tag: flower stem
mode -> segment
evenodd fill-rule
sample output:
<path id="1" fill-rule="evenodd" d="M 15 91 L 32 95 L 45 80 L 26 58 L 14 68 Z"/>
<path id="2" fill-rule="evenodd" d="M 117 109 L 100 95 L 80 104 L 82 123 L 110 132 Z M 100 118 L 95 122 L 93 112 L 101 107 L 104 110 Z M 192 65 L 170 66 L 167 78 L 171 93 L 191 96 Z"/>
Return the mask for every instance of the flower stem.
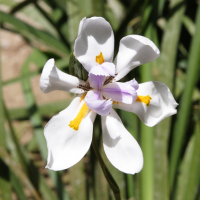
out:
<path id="1" fill-rule="evenodd" d="M 115 197 L 115 200 L 121 200 L 119 187 L 106 166 L 102 158 L 98 149 L 97 144 L 93 133 L 92 146 L 93 148 L 98 161 L 99 161 L 101 167 L 105 176 L 106 180 L 107 180 L 109 185 L 113 192 Z"/>

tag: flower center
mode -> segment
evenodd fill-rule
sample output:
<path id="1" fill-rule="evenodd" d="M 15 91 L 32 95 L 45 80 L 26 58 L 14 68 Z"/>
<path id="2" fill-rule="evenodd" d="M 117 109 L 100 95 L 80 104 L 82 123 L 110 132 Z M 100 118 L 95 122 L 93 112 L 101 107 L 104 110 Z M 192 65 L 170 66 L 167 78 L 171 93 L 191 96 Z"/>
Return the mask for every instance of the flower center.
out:
<path id="1" fill-rule="evenodd" d="M 152 99 L 149 95 L 145 96 L 137 96 L 137 97 L 136 101 L 141 102 L 146 104 L 147 107 L 150 103 L 151 98 Z"/>
<path id="2" fill-rule="evenodd" d="M 70 127 L 77 131 L 79 128 L 79 126 L 82 120 L 85 116 L 87 113 L 89 109 L 86 104 L 87 103 L 84 103 L 79 112 L 77 115 L 74 120 L 70 121 L 69 127 Z"/>
<path id="3" fill-rule="evenodd" d="M 97 57 L 96 55 L 96 59 L 95 59 L 97 63 L 101 64 L 100 65 L 104 62 L 104 58 L 102 52 L 100 52 L 100 53 Z"/>

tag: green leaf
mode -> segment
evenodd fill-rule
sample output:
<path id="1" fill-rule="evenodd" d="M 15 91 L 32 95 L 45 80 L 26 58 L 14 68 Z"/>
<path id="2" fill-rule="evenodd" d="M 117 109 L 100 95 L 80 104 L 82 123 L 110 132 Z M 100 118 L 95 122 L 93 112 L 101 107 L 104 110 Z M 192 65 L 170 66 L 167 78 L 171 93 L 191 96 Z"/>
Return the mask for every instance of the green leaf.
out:
<path id="1" fill-rule="evenodd" d="M 12 195 L 11 197 L 12 191 L 10 181 L 10 170 L 7 165 L 2 161 L 7 158 L 5 157 L 1 157 L 0 155 L 0 169 L 1 167 L 0 176 L 0 192 L 1 190 L 0 196 L 2 200 L 12 200 Z M 0 147 L 1 148 L 2 148 L 1 144 Z M 3 133 L 2 131 L 1 133 Z"/>
<path id="2" fill-rule="evenodd" d="M 84 160 L 82 159 L 74 166 L 70 168 L 69 169 L 69 177 L 71 189 L 70 194 L 73 198 L 78 200 L 79 199 L 83 200 L 87 200 L 87 190 L 85 190 L 87 182 L 85 181 L 89 179 L 89 177 L 86 178 L 86 177 L 83 172 L 85 168 L 84 166 L 85 166 Z"/>
<path id="3" fill-rule="evenodd" d="M 62 33 L 59 26 L 58 28 L 56 24 L 52 19 L 43 8 L 42 6 L 35 1 L 34 4 L 37 9 L 48 22 L 49 23 L 54 27 L 54 30 L 57 30 L 57 34 L 58 34 L 60 39 L 67 48 L 70 48 L 69 42 L 66 40 L 66 38 Z"/>
<path id="4" fill-rule="evenodd" d="M 188 16 L 184 16 L 183 21 L 183 23 L 186 29 L 187 29 L 191 36 L 192 36 L 196 33 L 195 32 L 196 27 L 194 23 Z"/>
<path id="5" fill-rule="evenodd" d="M 41 153 L 43 160 L 47 161 L 47 150 L 46 141 L 43 132 L 42 119 L 38 110 L 38 108 L 35 102 L 35 100 L 34 96 L 32 92 L 31 84 L 29 79 L 27 79 L 22 81 L 22 85 L 24 92 L 25 97 L 27 104 L 27 108 L 29 112 L 30 120 L 33 126 L 34 130 L 34 135 L 37 141 L 39 149 Z M 40 66 L 46 62 L 46 60 L 44 63 L 45 56 L 40 52 L 36 50 L 32 52 L 32 53 L 25 62 L 22 69 L 22 75 L 25 75 L 29 73 L 29 65 L 32 61 L 33 62 L 37 65 L 35 66 Z M 60 179 L 61 178 L 57 172 L 50 170 L 48 170 L 49 173 L 52 180 L 53 181 L 56 188 L 59 196 L 61 196 L 64 194 L 66 199 L 68 199 L 69 198 L 66 191 L 61 187 L 56 186 L 58 180 L 56 179 L 59 179 L 59 182 L 63 182 Z M 44 188 L 45 189 L 43 194 L 48 195 L 46 194 L 45 193 L 46 189 Z"/>
<path id="6" fill-rule="evenodd" d="M 165 6 L 166 0 L 160 0 L 156 2 L 158 5 L 158 13 L 160 17 L 163 13 L 164 7 Z"/>
<path id="7" fill-rule="evenodd" d="M 0 196 L 2 200 L 10 200 L 12 199 L 11 194 L 10 177 L 9 178 L 10 174 L 9 169 L 0 159 L 0 164 L 1 168 L 0 173 L 0 190 L 1 188 Z M 0 147 L 4 149 L 4 151 L 7 147 L 6 146 L 6 134 L 4 124 L 5 126 L 4 115 L 3 101 L 2 88 L 2 83 L 1 79 L 2 75 L 1 70 L 1 59 L 0 62 Z M 4 159 L 6 159 L 5 157 Z"/>
<path id="8" fill-rule="evenodd" d="M 120 24 L 119 28 L 118 29 L 115 33 L 115 51 L 117 52 L 119 48 L 119 43 L 123 36 L 124 36 L 128 23 L 131 21 L 135 14 L 141 7 L 144 2 L 144 0 L 140 1 L 138 0 L 134 0 L 136 1 L 131 1 L 131 4 L 127 11 L 127 14 L 126 15 Z"/>
<path id="9" fill-rule="evenodd" d="M 104 17 L 105 13 L 105 1 L 103 0 L 92 0 L 93 13 L 91 14 L 94 16 L 99 16 Z"/>
<path id="10" fill-rule="evenodd" d="M 31 181 L 31 184 L 39 190 L 43 196 L 44 199 L 47 200 L 59 200 L 48 186 L 45 179 L 41 176 L 36 168 L 29 159 L 28 154 L 23 148 L 20 148 L 20 146 L 15 136 L 14 130 L 12 126 L 9 114 L 6 110 L 6 108 L 5 107 L 5 112 L 8 119 L 8 123 L 10 131 L 10 136 L 8 142 L 9 142 L 9 146 L 12 146 L 12 150 L 11 148 L 10 151 L 12 155 L 12 160 L 15 160 L 15 164 L 16 166 L 17 161 L 20 166 L 20 169 L 23 169 L 23 171 L 28 177 Z M 16 190 L 19 191 L 19 188 L 15 188 L 16 185 L 14 181 L 13 185 Z M 17 176 L 15 177 L 19 178 L 15 171 L 13 173 Z"/>
<path id="11" fill-rule="evenodd" d="M 10 13 L 14 14 L 15 13 L 17 12 L 28 5 L 34 2 L 34 0 L 27 0 L 25 1 L 24 1 L 20 3 L 19 3 L 15 6 L 13 7 Z"/>
<path id="12" fill-rule="evenodd" d="M 11 182 L 14 189 L 17 195 L 20 200 L 27 200 L 29 199 L 25 196 L 22 184 L 21 184 L 19 179 L 18 179 L 12 172 L 10 176 L 11 178 Z"/>
<path id="13" fill-rule="evenodd" d="M 154 79 L 158 81 L 163 82 L 168 86 L 171 91 L 173 90 L 173 84 L 176 59 L 179 39 L 181 30 L 182 20 L 185 10 L 185 0 L 171 0 L 170 5 L 169 18 L 166 25 L 162 39 L 161 48 L 161 55 L 158 60 L 158 64 L 153 68 Z M 168 117 L 161 122 L 155 127 L 154 149 L 155 155 L 154 153 L 154 158 L 156 161 L 154 166 L 155 171 L 154 182 L 154 199 L 157 200 L 161 199 L 168 200 L 170 195 L 169 186 L 169 182 L 168 159 L 167 154 L 168 156 L 168 145 L 169 137 L 171 122 L 171 118 Z"/>
<path id="14" fill-rule="evenodd" d="M 50 103 L 45 104 L 41 105 L 38 105 L 38 111 L 40 115 L 40 116 L 45 117 L 50 117 L 56 114 L 67 107 L 68 107 L 69 103 L 70 104 L 72 99 L 68 99 L 70 100 L 61 101 Z M 24 119 L 28 119 L 29 117 L 29 112 L 26 107 L 24 108 L 17 108 L 9 110 L 9 114 L 12 120 L 13 119 L 19 120 Z"/>
<path id="15" fill-rule="evenodd" d="M 181 168 L 179 174 L 177 189 L 177 191 L 175 199 L 178 200 L 194 200 L 199 186 L 200 175 L 199 171 L 200 167 L 200 140 L 200 116 L 198 116 L 198 120 L 196 122 L 195 130 L 193 135 L 188 144 L 187 147 L 182 163 Z"/>
<path id="16" fill-rule="evenodd" d="M 8 125 L 10 130 L 8 134 L 7 142 L 8 144 L 8 148 L 9 148 L 12 159 L 21 166 L 26 174 L 28 173 L 26 165 L 27 165 L 27 163 L 25 159 L 19 144 L 16 136 L 14 132 L 13 125 L 12 127 L 12 122 L 10 118 L 9 114 L 4 104 L 4 110 Z M 15 176 L 14 179 L 15 181 Z"/>
<path id="17" fill-rule="evenodd" d="M 18 32 L 25 37 L 35 42 L 41 43 L 46 45 L 47 46 L 57 54 L 63 56 L 69 55 L 69 51 L 65 45 L 60 41 L 56 39 L 52 36 L 49 34 L 45 32 L 35 28 L 18 19 L 11 15 L 0 11 L 0 17 L 2 21 L 2 22 L 11 24 L 13 26 L 14 30 Z"/>
<path id="18" fill-rule="evenodd" d="M 116 200 L 121 200 L 119 187 L 118 186 L 115 180 L 105 164 L 102 158 L 98 148 L 94 134 L 93 133 L 92 146 L 93 148 L 97 159 L 101 167 L 105 177 L 109 185 L 113 192 L 114 196 Z"/>
<path id="19" fill-rule="evenodd" d="M 197 82 L 199 78 L 200 68 L 199 69 L 200 61 L 200 36 L 199 38 L 200 32 L 200 6 L 198 6 L 198 11 L 196 19 L 196 25 L 197 25 L 195 34 L 192 41 L 189 57 L 186 79 L 185 85 L 182 97 L 181 96 L 180 104 L 178 112 L 178 116 L 173 130 L 173 137 L 171 150 L 170 161 L 170 185 L 172 189 L 173 187 L 174 181 L 176 176 L 177 166 L 179 162 L 180 158 L 181 151 L 183 147 L 183 144 L 187 128 L 188 128 L 188 117 L 190 113 L 191 109 L 191 100 L 193 91 Z"/>
<path id="20" fill-rule="evenodd" d="M 73 51 L 70 56 L 69 65 L 69 73 L 72 75 L 77 77 L 82 80 L 86 81 L 88 78 L 88 73 L 87 71 L 82 65 L 75 57 Z"/>
<path id="21" fill-rule="evenodd" d="M 139 129 L 138 124 L 138 118 L 134 113 L 128 112 L 121 110 L 120 109 L 119 115 L 120 113 L 120 118 L 121 118 L 123 123 L 126 128 L 138 142 Z M 137 190 L 139 187 L 140 185 L 138 180 L 137 182 L 138 175 L 140 175 L 141 174 L 130 175 L 132 174 L 127 174 L 126 177 L 126 183 L 127 193 L 128 199 L 133 199 L 131 198 L 139 199 L 139 195 L 137 194 Z"/>
<path id="22" fill-rule="evenodd" d="M 141 135 L 140 140 L 141 148 L 143 152 L 144 159 L 144 163 L 145 163 L 141 172 L 139 175 L 140 179 L 141 199 L 144 200 L 153 200 L 155 191 L 154 188 L 154 181 L 155 173 L 156 173 L 154 169 L 155 164 L 154 153 L 154 136 L 155 128 L 149 127 L 148 127 L 142 122 L 140 122 L 140 128 L 141 126 L 140 135 Z M 146 24 L 144 30 L 143 28 L 144 33 L 144 37 L 145 36 L 150 39 L 158 46 L 158 40 L 156 23 L 158 16 L 158 1 L 153 0 L 155 1 L 150 1 L 143 14 L 144 15 L 143 19 L 143 23 Z M 153 80 L 152 79 L 152 68 L 153 66 L 157 66 L 157 61 L 155 61 L 151 63 L 148 63 L 140 67 L 141 77 L 141 83 L 145 82 Z"/>
<path id="23" fill-rule="evenodd" d="M 26 187 L 35 198 L 37 200 L 42 200 L 40 196 L 32 184 L 27 176 L 24 172 L 20 167 L 20 166 L 15 163 L 10 157 L 8 153 L 0 146 L 0 157 L 9 168 L 15 175 L 15 176 L 19 178 L 19 179 Z M 6 199 L 8 199 L 7 197 Z"/>
<path id="24" fill-rule="evenodd" d="M 47 158 L 47 153 L 46 142 L 43 133 L 42 121 L 39 114 L 37 110 L 37 105 L 35 104 L 35 100 L 32 91 L 31 84 L 29 79 L 23 79 L 22 82 L 22 87 L 24 92 L 25 98 L 27 104 L 27 108 L 29 111 L 30 120 L 34 128 L 34 136 L 36 137 L 39 147 L 41 153 L 44 160 L 48 159 Z M 23 66 L 22 71 L 22 75 L 24 76 L 28 74 L 29 72 L 29 63 L 35 61 L 31 59 L 37 56 L 33 54 L 38 54 L 38 52 L 37 51 L 33 51 L 33 52 L 26 61 Z M 39 62 L 42 62 L 42 60 L 38 57 Z M 35 64 L 37 64 L 36 62 Z"/>
<path id="25" fill-rule="evenodd" d="M 37 66 L 38 68 L 38 70 L 31 72 L 27 73 L 29 74 L 22 75 L 18 77 L 8 80 L 4 81 L 2 84 L 3 86 L 15 83 L 16 82 L 18 82 L 24 80 L 29 79 L 40 74 L 40 72 L 44 65 L 44 63 L 41 64 L 43 65 Z M 69 57 L 65 58 L 56 60 L 56 66 L 60 69 L 66 68 L 68 65 L 69 61 Z M 42 61 L 44 58 L 46 62 L 47 58 L 46 56 L 45 56 L 43 56 Z"/>
<path id="26" fill-rule="evenodd" d="M 35 72 L 31 72 L 28 74 L 19 76 L 19 77 L 8 80 L 3 82 L 2 84 L 3 86 L 15 83 L 16 82 L 22 81 L 24 79 L 29 79 L 39 74 L 39 71 L 33 71 Z"/>

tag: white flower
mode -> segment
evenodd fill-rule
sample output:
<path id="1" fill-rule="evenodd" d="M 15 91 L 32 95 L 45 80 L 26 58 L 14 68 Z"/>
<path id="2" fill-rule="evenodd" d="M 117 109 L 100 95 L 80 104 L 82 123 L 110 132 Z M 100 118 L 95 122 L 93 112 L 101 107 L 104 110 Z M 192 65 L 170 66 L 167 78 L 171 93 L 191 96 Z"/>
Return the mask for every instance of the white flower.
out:
<path id="1" fill-rule="evenodd" d="M 169 89 L 165 84 L 158 82 L 148 82 L 140 84 L 134 79 L 125 83 L 115 82 L 122 78 L 134 68 L 145 63 L 150 62 L 158 58 L 160 53 L 158 49 L 153 42 L 144 37 L 136 35 L 130 35 L 123 38 L 120 42 L 119 52 L 113 63 L 114 41 L 114 37 L 112 29 L 110 25 L 104 18 L 98 17 L 87 18 L 82 19 L 79 26 L 79 33 L 74 45 L 75 56 L 83 66 L 89 73 L 89 78 L 87 82 L 70 75 L 61 72 L 55 65 L 54 59 L 50 59 L 45 65 L 40 80 L 40 88 L 45 94 L 54 90 L 62 90 L 78 94 L 67 108 L 51 119 L 45 127 L 44 134 L 47 142 L 48 154 L 47 168 L 54 170 L 61 170 L 69 168 L 78 162 L 87 152 L 92 142 L 93 124 L 97 113 L 102 116 L 103 146 L 106 154 L 111 163 L 118 169 L 123 172 L 133 174 L 137 173 L 143 168 L 143 157 L 141 149 L 137 142 L 123 125 L 119 117 L 112 107 L 119 108 L 137 114 L 142 121 L 148 126 L 153 126 L 163 119 L 176 113 L 176 109 L 177 104 L 172 95 Z"/>

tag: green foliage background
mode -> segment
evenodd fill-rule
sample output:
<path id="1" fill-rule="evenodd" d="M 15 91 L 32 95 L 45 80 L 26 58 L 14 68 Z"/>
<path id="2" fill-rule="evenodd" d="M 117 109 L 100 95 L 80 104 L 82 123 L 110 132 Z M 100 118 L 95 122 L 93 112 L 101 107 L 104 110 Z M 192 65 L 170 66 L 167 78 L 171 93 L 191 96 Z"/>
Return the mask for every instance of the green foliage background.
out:
<path id="1" fill-rule="evenodd" d="M 120 199 L 114 196 L 105 178 L 92 148 L 79 163 L 67 170 L 60 172 L 47 170 L 47 174 L 42 173 L 38 166 L 30 156 L 30 152 L 36 151 L 41 155 L 41 159 L 46 163 L 47 153 L 46 143 L 43 134 L 43 128 L 44 122 L 69 105 L 70 101 L 60 102 L 49 104 L 37 105 L 30 82 L 31 78 L 40 74 L 45 63 L 51 57 L 55 57 L 57 67 L 65 72 L 69 71 L 68 67 L 70 54 L 73 50 L 74 41 L 77 36 L 79 22 L 84 17 L 101 16 L 108 20 L 113 28 L 115 36 L 115 54 L 117 53 L 120 39 L 128 34 L 137 34 L 146 36 L 156 44 L 161 52 L 161 56 L 155 61 L 139 67 L 127 75 L 124 80 L 134 78 L 140 82 L 155 80 L 163 82 L 169 87 L 178 103 L 178 114 L 164 120 L 153 128 L 145 127 L 134 114 L 123 111 L 118 112 L 127 129 L 137 140 L 141 146 L 144 156 L 144 168 L 140 173 L 133 176 L 121 173 L 109 163 L 102 149 L 100 118 L 96 119 L 94 134 L 99 150 L 104 161 L 119 187 L 122 200 L 200 200 L 200 75 L 200 1 L 172 0 L 168 1 L 164 0 L 27 0 L 19 2 L 12 0 L 0 0 L 0 4 L 9 6 L 10 12 L 0 11 L 0 18 L 1 28 L 18 33 L 23 36 L 34 49 L 23 65 L 20 76 L 0 83 L 0 195 L 0 199 L 9 200 L 13 198 L 12 193 L 16 193 L 17 199 L 22 200 L 42 199 L 47 200 L 98 200 L 103 199 L 107 200 Z M 6 109 L 2 96 L 2 89 L 5 85 L 17 83 L 21 82 L 27 107 L 15 109 Z M 22 121 L 27 119 L 31 122 L 35 138 L 26 146 L 19 145 L 12 123 L 13 119 Z M 19 19 L 16 14 L 21 12 L 29 18 L 42 25 L 43 29 L 38 29 Z M 37 71 L 29 72 L 29 63 L 34 63 L 37 67 Z M 9 128 L 5 129 L 5 122 L 8 123 Z"/>

